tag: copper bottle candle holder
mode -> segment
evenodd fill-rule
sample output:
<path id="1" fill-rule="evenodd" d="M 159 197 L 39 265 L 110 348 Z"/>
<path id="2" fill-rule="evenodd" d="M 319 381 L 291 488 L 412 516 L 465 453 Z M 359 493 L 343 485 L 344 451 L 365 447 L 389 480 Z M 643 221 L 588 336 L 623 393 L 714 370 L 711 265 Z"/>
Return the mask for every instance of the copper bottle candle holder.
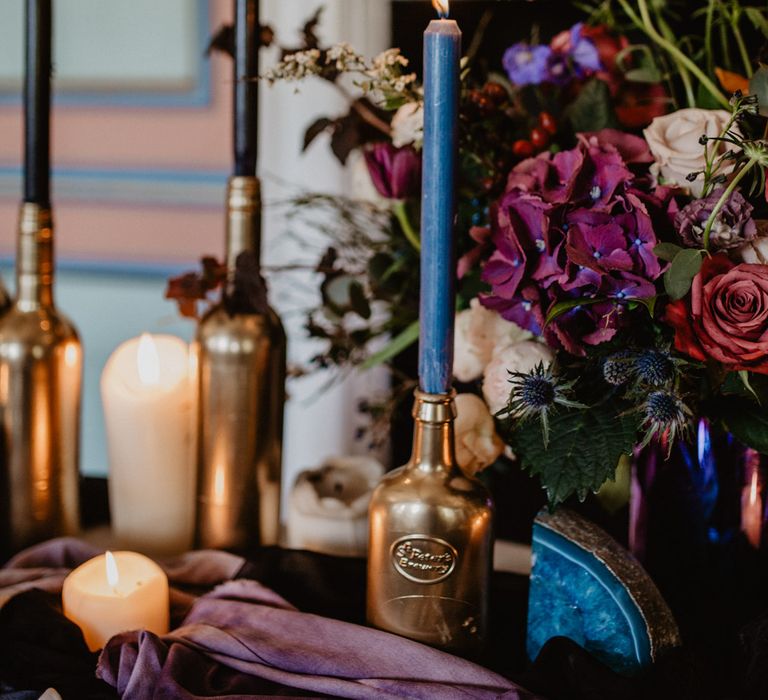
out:
<path id="1" fill-rule="evenodd" d="M 492 503 L 488 491 L 478 480 L 464 476 L 455 458 L 454 421 L 456 413 L 453 394 L 428 394 L 417 390 L 413 412 L 415 427 L 412 457 L 406 465 L 387 474 L 374 492 L 369 510 L 370 526 L 368 569 L 367 613 L 369 623 L 381 629 L 466 656 L 476 656 L 482 649 L 487 627 L 488 580 L 492 565 Z"/>
<path id="2" fill-rule="evenodd" d="M 11 308 L 0 321 L 0 421 L 3 441 L 0 451 L 0 545 L 6 554 L 55 536 L 75 534 L 79 528 L 78 489 L 79 425 L 82 373 L 82 350 L 76 329 L 55 307 L 53 293 L 53 226 L 50 208 L 25 201 L 20 211 L 16 267 L 17 295 Z"/>
<path id="3" fill-rule="evenodd" d="M 199 379 L 198 452 L 198 491 L 196 525 L 197 546 L 209 548 L 242 548 L 278 543 L 283 420 L 286 370 L 286 337 L 279 317 L 271 308 L 265 313 L 230 313 L 224 301 L 208 311 L 198 326 L 196 342 Z M 231 294 L 237 257 L 244 252 L 258 252 L 260 243 L 260 199 L 258 178 L 249 176 L 236 176 L 229 179 L 227 199 L 228 216 L 226 261 L 230 277 L 225 294 Z"/>

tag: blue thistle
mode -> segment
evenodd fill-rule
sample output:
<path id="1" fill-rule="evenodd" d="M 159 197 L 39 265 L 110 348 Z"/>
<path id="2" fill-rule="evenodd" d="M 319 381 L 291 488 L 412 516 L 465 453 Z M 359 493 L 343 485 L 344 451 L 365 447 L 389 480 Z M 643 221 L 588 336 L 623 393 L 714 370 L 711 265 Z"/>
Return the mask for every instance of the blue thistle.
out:
<path id="1" fill-rule="evenodd" d="M 510 372 L 512 388 L 507 406 L 499 413 L 521 420 L 525 420 L 533 416 L 537 416 L 541 419 L 544 446 L 548 447 L 549 437 L 549 414 L 558 405 L 573 408 L 586 408 L 583 404 L 571 400 L 568 396 L 576 381 L 566 382 L 553 374 L 551 367 L 546 367 L 540 361 L 535 368 L 528 373 L 520 372 Z"/>
<path id="2" fill-rule="evenodd" d="M 639 379 L 642 384 L 652 387 L 661 387 L 667 385 L 674 379 L 675 373 L 675 369 L 674 362 L 667 353 L 661 352 L 654 350 L 649 350 L 637 355 L 635 363 L 635 369 Z"/>
<path id="3" fill-rule="evenodd" d="M 643 428 L 645 432 L 645 436 L 641 446 L 647 445 L 651 440 L 656 439 L 666 444 L 668 456 L 676 438 L 687 433 L 691 411 L 677 395 L 667 391 L 653 391 L 648 396 L 642 409 L 644 414 Z"/>
<path id="4" fill-rule="evenodd" d="M 634 352 L 626 350 L 614 354 L 605 359 L 603 366 L 603 376 L 606 382 L 614 386 L 620 386 L 626 383 L 633 377 L 635 370 L 635 360 L 636 356 Z"/>

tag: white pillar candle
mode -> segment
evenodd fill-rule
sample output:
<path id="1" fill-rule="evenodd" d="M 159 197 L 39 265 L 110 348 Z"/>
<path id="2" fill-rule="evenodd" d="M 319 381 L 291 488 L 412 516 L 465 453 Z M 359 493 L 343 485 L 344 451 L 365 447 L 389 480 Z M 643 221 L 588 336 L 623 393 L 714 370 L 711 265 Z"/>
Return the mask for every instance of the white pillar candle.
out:
<path id="1" fill-rule="evenodd" d="M 62 593 L 63 612 L 65 616 L 79 626 L 91 651 L 101 649 L 111 637 L 121 632 L 139 629 L 145 629 L 160 635 L 167 633 L 169 628 L 169 592 L 167 576 L 157 564 L 147 557 L 134 552 L 120 551 L 97 556 L 86 562 L 69 574 L 64 581 Z"/>
<path id="2" fill-rule="evenodd" d="M 121 344 L 108 360 L 101 378 L 101 389 L 108 443 L 110 508 L 114 534 L 122 546 L 160 553 L 180 552 L 191 548 L 194 522 L 195 472 L 195 398 L 194 369 L 187 343 L 171 335 L 144 335 Z"/>

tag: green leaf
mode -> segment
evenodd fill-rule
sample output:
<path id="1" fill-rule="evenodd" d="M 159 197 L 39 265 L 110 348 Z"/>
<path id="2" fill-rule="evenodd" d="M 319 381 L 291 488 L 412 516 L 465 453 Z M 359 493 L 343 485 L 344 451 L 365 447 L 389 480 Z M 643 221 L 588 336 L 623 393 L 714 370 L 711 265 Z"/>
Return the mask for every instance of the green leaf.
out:
<path id="1" fill-rule="evenodd" d="M 607 300 L 601 296 L 596 298 L 586 298 L 572 299 L 558 302 L 551 307 L 548 313 L 545 322 L 545 326 L 564 313 L 570 310 L 583 305 L 590 305 Z"/>
<path id="2" fill-rule="evenodd" d="M 618 128 L 618 123 L 613 108 L 608 84 L 594 77 L 584 85 L 576 98 L 564 112 L 565 118 L 569 121 L 574 133 L 596 131 L 606 128 Z"/>
<path id="3" fill-rule="evenodd" d="M 744 7 L 744 11 L 750 23 L 756 28 L 760 30 L 768 40 L 768 18 L 766 18 L 765 11 L 757 7 Z"/>
<path id="4" fill-rule="evenodd" d="M 695 249 L 681 249 L 673 260 L 671 265 L 664 275 L 664 285 L 666 290 L 670 297 L 674 300 L 682 299 L 687 294 L 691 287 L 693 279 L 702 267 L 702 251 Z"/>
<path id="5" fill-rule="evenodd" d="M 768 66 L 761 65 L 752 76 L 750 80 L 750 93 L 756 95 L 758 100 L 760 114 L 764 116 L 768 116 Z"/>
<path id="6" fill-rule="evenodd" d="M 414 321 L 383 348 L 379 351 L 367 359 L 361 366 L 364 370 L 370 369 L 391 359 L 402 352 L 415 342 L 416 342 L 419 336 L 419 321 Z"/>
<path id="7" fill-rule="evenodd" d="M 672 262 L 676 256 L 683 248 L 680 246 L 673 243 L 664 242 L 654 246 L 653 252 L 657 257 L 668 262 Z"/>
<path id="8" fill-rule="evenodd" d="M 750 380 L 750 373 L 746 370 L 739 370 L 738 375 L 740 380 L 751 396 L 753 396 L 758 403 L 761 403 L 759 396 L 753 387 Z"/>
<path id="9" fill-rule="evenodd" d="M 614 477 L 617 465 L 622 455 L 631 453 L 636 441 L 638 425 L 636 417 L 622 411 L 618 404 L 604 403 L 584 410 L 561 410 L 549 417 L 549 447 L 544 447 L 543 434 L 540 421 L 533 418 L 523 422 L 514 428 L 512 439 L 512 447 L 522 464 L 533 475 L 538 475 L 547 493 L 550 504 L 554 507 L 574 494 L 583 500 L 589 492 L 596 492 L 606 480 Z"/>
<path id="10" fill-rule="evenodd" d="M 624 74 L 625 79 L 632 82 L 655 84 L 661 82 L 663 77 L 655 66 L 648 66 L 629 70 Z"/>
<path id="11" fill-rule="evenodd" d="M 724 423 L 727 428 L 739 441 L 763 454 L 768 454 L 768 412 L 755 405 L 754 402 L 734 399 L 723 400 L 722 414 Z"/>
<path id="12" fill-rule="evenodd" d="M 632 304 L 638 304 L 643 306 L 648 312 L 651 318 L 654 318 L 655 310 L 658 298 L 656 295 L 652 297 L 644 298 L 633 298 L 631 301 Z M 631 303 L 629 308 L 632 308 Z"/>

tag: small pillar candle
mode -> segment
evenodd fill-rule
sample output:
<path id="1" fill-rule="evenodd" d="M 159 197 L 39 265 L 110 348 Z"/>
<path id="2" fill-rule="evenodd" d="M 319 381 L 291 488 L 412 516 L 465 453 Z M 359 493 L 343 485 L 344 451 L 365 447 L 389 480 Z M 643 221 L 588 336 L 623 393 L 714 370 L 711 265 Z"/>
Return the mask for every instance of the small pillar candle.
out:
<path id="1" fill-rule="evenodd" d="M 147 557 L 134 552 L 119 551 L 113 553 L 107 552 L 84 563 L 69 574 L 64 581 L 62 593 L 63 612 L 66 617 L 79 626 L 90 651 L 101 649 L 112 636 L 122 632 L 138 629 L 145 629 L 159 635 L 167 633 L 169 628 L 169 592 L 167 576 L 157 564 Z"/>
<path id="2" fill-rule="evenodd" d="M 108 444 L 110 505 L 113 531 L 121 546 L 157 553 L 177 553 L 191 548 L 194 525 L 195 469 L 195 436 L 194 429 L 195 395 L 189 348 L 183 340 L 172 336 L 145 334 L 121 344 L 107 362 L 101 380 L 101 387 Z"/>

